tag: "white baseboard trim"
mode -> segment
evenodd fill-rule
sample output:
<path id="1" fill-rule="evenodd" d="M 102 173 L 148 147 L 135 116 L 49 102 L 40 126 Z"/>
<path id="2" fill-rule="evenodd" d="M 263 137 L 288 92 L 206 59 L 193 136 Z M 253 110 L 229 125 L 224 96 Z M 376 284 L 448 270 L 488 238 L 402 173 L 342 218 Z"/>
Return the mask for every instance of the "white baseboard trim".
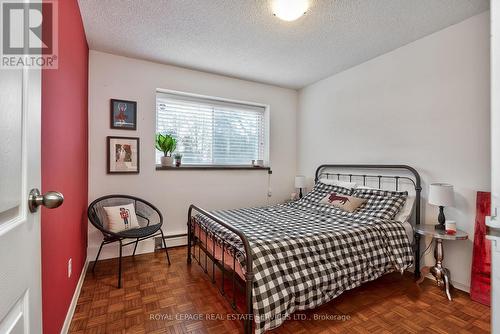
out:
<path id="1" fill-rule="evenodd" d="M 187 246 L 187 236 L 180 236 L 178 237 L 166 238 L 167 247 L 174 247 L 183 246 Z"/>
<path id="2" fill-rule="evenodd" d="M 87 259 L 82 269 L 79 280 L 76 287 L 69 307 L 63 326 L 61 330 L 61 334 L 66 334 L 68 333 L 72 318 L 74 314 L 77 304 L 78 300 L 83 284 L 86 274 L 89 263 L 88 259 Z"/>

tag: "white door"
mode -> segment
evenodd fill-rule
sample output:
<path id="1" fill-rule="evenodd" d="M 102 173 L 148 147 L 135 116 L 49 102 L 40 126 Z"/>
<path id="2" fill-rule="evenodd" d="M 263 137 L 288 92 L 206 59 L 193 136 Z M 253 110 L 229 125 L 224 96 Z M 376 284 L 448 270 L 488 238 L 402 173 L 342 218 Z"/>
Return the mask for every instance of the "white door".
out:
<path id="1" fill-rule="evenodd" d="M 41 333 L 41 324 L 40 217 L 39 213 L 31 214 L 28 208 L 28 195 L 31 188 L 40 188 L 41 172 L 40 156 L 41 78 L 40 69 L 20 70 L 0 70 L 0 249 L 0 333 Z"/>
<path id="2" fill-rule="evenodd" d="M 28 203 L 29 192 L 33 189 L 41 187 L 41 176 L 40 138 L 41 128 L 41 71 L 38 69 L 20 70 L 0 70 L 0 333 L 42 333 L 41 269 L 40 228 L 40 211 L 31 213 Z M 40 202 L 44 197 L 38 197 Z"/>
<path id="3" fill-rule="evenodd" d="M 492 334 L 500 333 L 500 90 L 500 19 L 500 1 L 491 1 L 490 13 L 491 17 L 491 55 L 491 137 L 491 193 L 492 217 L 487 219 L 487 223 L 490 227 L 490 234 L 487 238 L 491 240 L 492 263 L 491 284 L 492 291 L 491 302 L 492 309 L 491 318 Z"/>

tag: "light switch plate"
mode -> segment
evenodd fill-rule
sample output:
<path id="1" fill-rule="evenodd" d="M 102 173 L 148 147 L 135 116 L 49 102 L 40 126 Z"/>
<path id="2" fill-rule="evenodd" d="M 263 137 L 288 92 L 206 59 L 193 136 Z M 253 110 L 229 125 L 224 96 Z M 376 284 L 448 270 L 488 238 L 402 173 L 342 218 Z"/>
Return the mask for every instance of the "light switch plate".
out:
<path id="1" fill-rule="evenodd" d="M 71 257 L 68 261 L 68 278 L 70 278 L 72 274 L 72 259 Z"/>

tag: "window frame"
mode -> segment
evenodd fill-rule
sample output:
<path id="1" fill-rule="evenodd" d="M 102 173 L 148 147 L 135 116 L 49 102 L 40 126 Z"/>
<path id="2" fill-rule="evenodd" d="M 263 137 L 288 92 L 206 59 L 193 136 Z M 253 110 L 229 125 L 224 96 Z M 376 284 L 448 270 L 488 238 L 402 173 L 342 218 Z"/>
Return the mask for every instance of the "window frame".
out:
<path id="1" fill-rule="evenodd" d="M 155 134 L 158 130 L 158 112 L 157 103 L 159 95 L 164 94 L 176 95 L 182 99 L 182 97 L 189 98 L 193 98 L 215 102 L 230 103 L 253 107 L 264 108 L 264 155 L 263 153 L 264 166 L 260 168 L 254 167 L 250 164 L 237 165 L 219 164 L 182 164 L 181 167 L 165 167 L 157 163 L 156 158 L 156 148 L 155 151 L 155 160 L 156 170 L 186 169 L 193 170 L 197 169 L 208 170 L 229 170 L 233 169 L 256 170 L 266 170 L 270 171 L 271 162 L 270 155 L 270 105 L 261 103 L 220 97 L 180 91 L 168 89 L 157 88 L 155 92 Z"/>

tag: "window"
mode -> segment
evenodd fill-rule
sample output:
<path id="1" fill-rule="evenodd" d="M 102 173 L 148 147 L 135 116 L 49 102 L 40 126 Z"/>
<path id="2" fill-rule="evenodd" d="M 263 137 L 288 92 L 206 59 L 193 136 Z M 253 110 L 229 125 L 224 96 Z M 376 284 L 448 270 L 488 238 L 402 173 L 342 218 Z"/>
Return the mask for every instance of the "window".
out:
<path id="1" fill-rule="evenodd" d="M 233 102 L 223 101 L 219 99 L 180 94 L 158 92 L 156 100 L 157 104 L 157 122 L 156 126 L 157 132 L 172 134 L 178 140 L 176 152 L 183 154 L 183 164 L 196 165 L 212 165 L 216 166 L 233 165 L 251 165 L 251 160 L 263 160 L 267 164 L 266 108 L 262 106 Z M 160 162 L 161 152 L 157 152 L 156 161 Z"/>

